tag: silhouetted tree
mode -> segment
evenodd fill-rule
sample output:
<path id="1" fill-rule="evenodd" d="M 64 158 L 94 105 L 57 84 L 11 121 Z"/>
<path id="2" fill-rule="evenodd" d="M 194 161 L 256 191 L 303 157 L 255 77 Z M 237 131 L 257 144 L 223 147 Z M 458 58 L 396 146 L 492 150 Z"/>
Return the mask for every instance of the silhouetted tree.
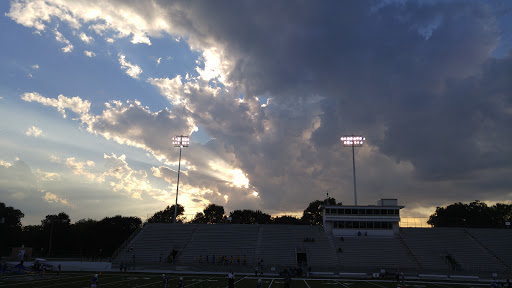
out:
<path id="1" fill-rule="evenodd" d="M 316 200 L 310 203 L 307 208 L 303 211 L 303 215 L 301 219 L 302 223 L 308 225 L 323 225 L 323 217 L 322 206 L 325 205 L 336 205 L 336 201 L 333 197 L 329 197 L 323 200 Z"/>
<path id="2" fill-rule="evenodd" d="M 70 226 L 71 221 L 69 215 L 61 211 L 58 215 L 47 215 L 45 219 L 41 220 L 41 224 L 43 232 L 45 239 L 44 243 L 46 244 L 45 247 L 48 247 L 48 256 L 62 255 L 62 250 L 67 250 L 72 248 L 73 244 L 72 240 L 72 236 Z"/>
<path id="3" fill-rule="evenodd" d="M 22 229 L 21 218 L 25 217 L 21 211 L 10 206 L 6 206 L 4 203 L 0 202 L 0 234 L 3 236 L 0 236 L 0 255 L 5 255 L 9 252 L 9 247 L 16 246 L 20 246 L 22 243 L 19 242 Z"/>
<path id="4" fill-rule="evenodd" d="M 232 212 L 230 212 L 231 222 L 231 223 L 236 224 L 270 224 L 271 222 L 271 215 L 261 212 L 263 211 L 257 210 L 251 210 L 246 209 L 242 210 L 236 210 Z"/>
<path id="5" fill-rule="evenodd" d="M 191 223 L 200 224 L 213 224 L 222 223 L 226 222 L 226 218 L 223 206 L 218 205 L 214 204 L 210 204 L 201 212 L 196 213 L 195 217 L 191 220 Z"/>
<path id="6" fill-rule="evenodd" d="M 292 216 L 286 215 L 282 215 L 284 216 L 279 216 L 275 217 L 272 219 L 272 223 L 277 224 L 283 224 L 298 225 L 303 224 L 301 220 L 301 219 Z"/>
<path id="7" fill-rule="evenodd" d="M 102 237 L 101 241 L 96 242 L 96 247 L 92 247 L 93 257 L 104 257 L 113 253 L 135 230 L 141 226 L 142 222 L 140 218 L 136 217 L 126 217 L 119 215 L 112 217 L 106 217 L 97 223 L 96 228 L 97 237 Z"/>
<path id="8" fill-rule="evenodd" d="M 227 217 L 223 214 L 225 213 L 223 206 L 218 205 L 214 204 L 210 204 L 203 210 L 204 216 L 206 219 L 206 223 L 209 224 L 221 223 L 225 222 L 226 218 Z"/>
<path id="9" fill-rule="evenodd" d="M 163 210 L 157 212 L 146 221 L 149 223 L 173 223 L 174 219 L 175 205 L 171 205 L 173 206 L 168 206 Z M 176 222 L 179 223 L 183 223 L 183 218 L 181 217 L 184 213 L 185 209 L 184 208 L 181 204 L 178 204 L 177 209 Z"/>
<path id="10" fill-rule="evenodd" d="M 462 227 L 485 228 L 497 228 L 504 227 L 505 222 L 510 220 L 512 217 L 512 205 L 500 203 L 498 203 L 490 207 L 483 202 L 476 200 L 468 204 L 464 204 L 459 202 L 449 205 L 446 207 L 437 207 L 435 213 L 430 216 L 427 223 L 435 227 Z"/>
<path id="11" fill-rule="evenodd" d="M 91 219 L 81 219 L 74 223 L 71 228 L 72 229 L 75 241 L 75 246 L 80 257 L 89 257 L 94 256 L 97 247 L 104 246 L 102 242 L 104 237 L 98 237 L 101 232 L 97 229 L 98 221 Z"/>

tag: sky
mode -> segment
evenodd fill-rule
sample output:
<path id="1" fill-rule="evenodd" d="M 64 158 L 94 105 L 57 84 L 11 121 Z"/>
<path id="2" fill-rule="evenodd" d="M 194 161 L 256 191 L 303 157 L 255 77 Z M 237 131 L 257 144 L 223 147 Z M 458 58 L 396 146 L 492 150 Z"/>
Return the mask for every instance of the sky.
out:
<path id="1" fill-rule="evenodd" d="M 340 136 L 361 134 L 367 141 L 355 150 L 358 205 L 375 205 L 380 198 L 396 198 L 403 207 L 402 217 L 428 217 L 438 207 L 460 202 L 512 203 L 512 1 L 375 0 L 371 1 L 257 1 L 13 0 L 0 3 L 0 201 L 24 212 L 23 225 L 39 224 L 46 215 L 66 212 L 73 222 L 85 218 L 97 219 L 117 215 L 147 218 L 175 202 L 180 148 L 172 146 L 172 136 L 190 135 L 190 146 L 182 148 L 178 201 L 190 218 L 211 203 L 224 206 L 226 213 L 239 209 L 257 209 L 272 215 L 300 215 L 311 201 L 324 199 L 327 194 L 345 205 L 354 205 L 352 148 L 343 146 Z"/>

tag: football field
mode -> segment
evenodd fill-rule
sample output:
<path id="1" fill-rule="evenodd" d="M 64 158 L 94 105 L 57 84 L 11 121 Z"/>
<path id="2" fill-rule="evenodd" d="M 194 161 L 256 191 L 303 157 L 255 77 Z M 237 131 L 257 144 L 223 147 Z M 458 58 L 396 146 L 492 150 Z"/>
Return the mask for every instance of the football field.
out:
<path id="1" fill-rule="evenodd" d="M 0 277 L 0 287 L 13 288 L 51 288 L 55 287 L 60 288 L 89 288 L 91 278 L 93 277 L 93 273 L 79 272 L 81 273 L 62 273 L 59 275 L 51 273 L 43 275 L 32 274 L 3 276 Z M 163 287 L 162 275 L 154 273 L 118 273 L 106 272 L 99 276 L 99 288 L 103 287 L 114 288 L 128 288 L 143 287 L 150 288 Z M 385 280 L 371 280 L 327 279 L 293 278 L 290 287 L 297 288 L 341 287 L 344 288 L 396 288 L 397 284 L 393 281 Z M 189 287 L 198 288 L 202 287 L 215 288 L 227 288 L 228 284 L 227 280 L 227 276 L 215 275 L 189 275 L 167 274 L 168 282 L 167 288 L 178 287 L 179 277 L 183 277 L 185 287 Z M 491 284 L 482 282 L 478 283 L 434 282 L 419 281 L 406 281 L 406 287 L 417 288 L 480 288 Z M 235 282 L 235 287 L 240 288 L 248 288 L 257 287 L 257 278 L 250 276 L 243 276 L 237 275 Z M 284 283 L 283 278 L 271 277 L 263 277 L 261 287 L 266 288 L 274 287 L 275 288 L 284 287 Z"/>

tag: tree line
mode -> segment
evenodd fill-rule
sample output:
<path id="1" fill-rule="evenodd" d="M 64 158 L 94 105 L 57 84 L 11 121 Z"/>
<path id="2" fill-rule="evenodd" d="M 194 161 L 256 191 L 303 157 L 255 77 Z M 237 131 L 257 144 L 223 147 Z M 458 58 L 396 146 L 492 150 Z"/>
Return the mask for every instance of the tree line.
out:
<path id="1" fill-rule="evenodd" d="M 510 227 L 510 223 L 512 222 L 512 204 L 497 203 L 489 207 L 486 203 L 476 200 L 468 204 L 464 204 L 460 202 L 449 205 L 445 207 L 437 207 L 435 212 L 428 219 L 427 223 L 435 227 L 454 227 L 477 228 L 497 228 Z"/>
<path id="2" fill-rule="evenodd" d="M 38 257 L 60 256 L 65 257 L 107 258 L 138 228 L 142 226 L 142 220 L 138 217 L 117 215 L 112 217 L 106 217 L 100 220 L 88 219 L 82 219 L 72 223 L 70 217 L 64 212 L 54 215 L 48 215 L 42 220 L 40 225 L 21 225 L 21 219 L 25 216 L 20 210 L 9 207 L 0 201 L 0 255 L 8 255 L 10 247 L 18 247 L 22 245 L 33 248 L 32 255 Z M 299 218 L 290 215 L 272 216 L 259 210 L 242 209 L 232 211 L 227 215 L 223 206 L 211 203 L 189 221 L 184 217 L 185 209 L 182 205 L 178 204 L 176 223 L 211 224 L 229 223 L 236 224 L 281 224 L 304 225 L 322 225 L 322 205 L 342 205 L 333 198 L 329 197 L 323 200 L 316 200 L 310 203 Z M 475 201 L 468 204 L 456 203 L 443 207 L 437 207 L 436 211 L 429 218 L 427 223 L 435 227 L 463 227 L 496 228 L 506 227 L 504 223 L 512 221 L 512 205 L 500 203 L 491 206 L 479 201 Z M 174 204 L 157 212 L 147 219 L 147 223 L 174 223 Z"/>

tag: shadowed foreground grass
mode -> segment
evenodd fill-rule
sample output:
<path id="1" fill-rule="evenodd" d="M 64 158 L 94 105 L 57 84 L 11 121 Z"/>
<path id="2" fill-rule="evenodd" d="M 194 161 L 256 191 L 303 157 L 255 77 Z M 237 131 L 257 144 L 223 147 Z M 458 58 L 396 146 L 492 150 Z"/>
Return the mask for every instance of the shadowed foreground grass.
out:
<path id="1" fill-rule="evenodd" d="M 81 272 L 79 273 L 63 273 L 59 274 L 53 273 L 42 275 L 31 274 L 27 275 L 13 275 L 0 277 L 0 287 L 13 288 L 89 288 L 90 281 L 94 273 L 88 272 Z M 128 288 L 143 287 L 150 288 L 163 287 L 162 278 L 162 274 L 150 273 L 118 273 L 106 272 L 99 276 L 100 288 L 104 287 L 113 288 Z M 290 287 L 295 288 L 344 287 L 342 288 L 396 288 L 397 284 L 393 281 L 379 280 L 322 279 L 316 279 L 294 278 L 291 283 Z M 189 275 L 167 274 L 168 282 L 167 288 L 178 287 L 179 276 L 184 278 L 185 287 L 199 288 L 203 287 L 212 288 L 223 288 L 228 286 L 227 276 L 213 275 Z M 406 287 L 421 288 L 479 288 L 483 286 L 489 286 L 489 283 L 461 283 L 413 281 L 406 283 Z M 248 288 L 257 287 L 257 278 L 238 275 L 235 281 L 235 288 Z M 282 278 L 264 277 L 262 281 L 262 288 L 272 287 L 277 288 L 284 287 L 284 282 Z"/>

